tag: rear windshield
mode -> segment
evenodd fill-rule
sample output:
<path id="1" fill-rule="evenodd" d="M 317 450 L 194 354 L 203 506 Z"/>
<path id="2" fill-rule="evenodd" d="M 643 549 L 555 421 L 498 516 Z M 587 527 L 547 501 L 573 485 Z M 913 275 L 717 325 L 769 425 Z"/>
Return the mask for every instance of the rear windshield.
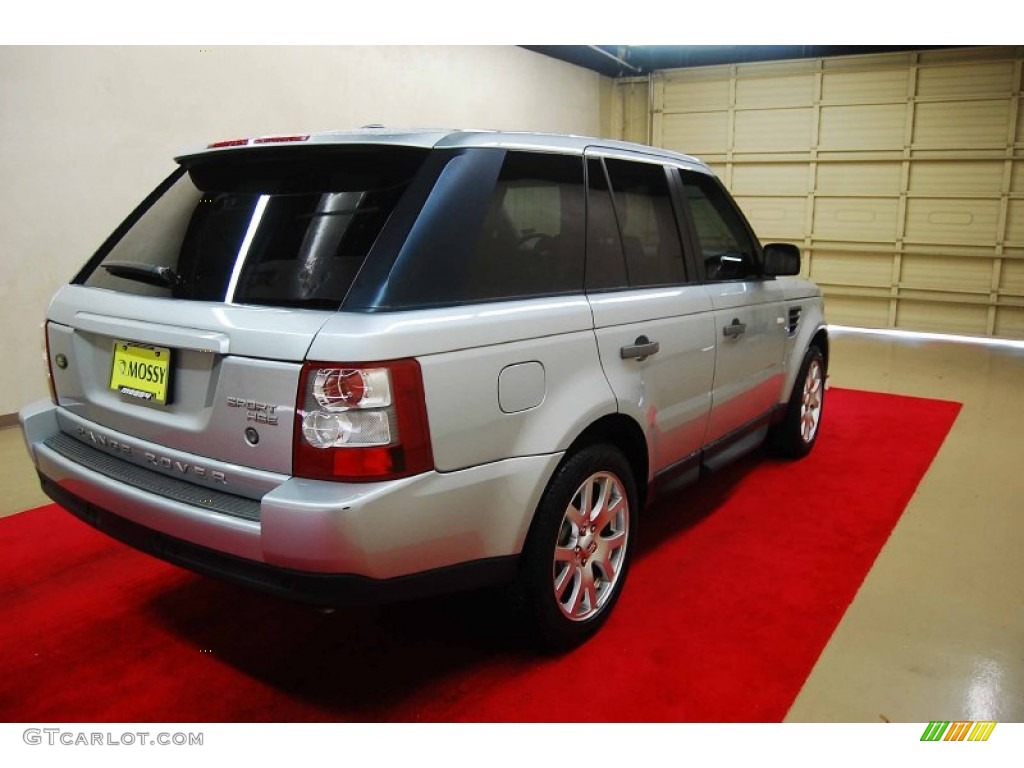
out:
<path id="1" fill-rule="evenodd" d="M 133 294 L 183 299 L 326 309 L 338 309 L 367 256 L 426 157 L 427 149 L 379 146 L 255 153 L 240 151 L 211 156 L 173 174 L 102 247 L 75 281 L 89 286 Z"/>

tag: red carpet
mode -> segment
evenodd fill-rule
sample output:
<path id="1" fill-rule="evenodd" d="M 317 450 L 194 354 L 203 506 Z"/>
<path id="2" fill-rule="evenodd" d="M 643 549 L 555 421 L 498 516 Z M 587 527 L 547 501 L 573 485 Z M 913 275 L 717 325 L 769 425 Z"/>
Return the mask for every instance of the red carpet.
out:
<path id="1" fill-rule="evenodd" d="M 0 720 L 39 722 L 90 721 L 778 721 L 784 716 L 953 423 L 960 404 L 834 389 L 829 393 L 820 440 L 812 456 L 798 463 L 779 462 L 758 454 L 661 502 L 642 521 L 640 547 L 625 595 L 603 633 L 578 651 L 560 658 L 539 658 L 522 649 L 517 629 L 492 593 L 455 596 L 405 605 L 344 610 L 328 616 L 185 572 L 115 543 L 51 505 L 0 521 Z"/>

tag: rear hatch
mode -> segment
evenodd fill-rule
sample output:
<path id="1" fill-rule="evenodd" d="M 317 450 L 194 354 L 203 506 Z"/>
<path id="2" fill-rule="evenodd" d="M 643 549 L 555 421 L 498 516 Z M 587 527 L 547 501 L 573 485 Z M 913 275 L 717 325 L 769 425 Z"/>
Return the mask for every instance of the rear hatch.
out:
<path id="1" fill-rule="evenodd" d="M 340 307 L 357 273 L 387 228 L 426 155 L 426 149 L 396 146 L 343 145 L 226 150 L 188 158 L 113 234 L 70 285 L 58 292 L 48 312 L 47 336 L 63 431 L 109 450 L 118 433 L 137 439 L 140 446 L 156 446 L 274 473 L 290 473 L 295 402 L 302 362 L 318 330 Z"/>

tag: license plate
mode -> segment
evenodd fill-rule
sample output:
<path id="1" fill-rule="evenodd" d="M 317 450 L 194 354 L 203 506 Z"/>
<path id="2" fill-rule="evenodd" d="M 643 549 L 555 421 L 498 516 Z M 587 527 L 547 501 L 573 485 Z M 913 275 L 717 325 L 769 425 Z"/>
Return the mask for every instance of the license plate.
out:
<path id="1" fill-rule="evenodd" d="M 166 404 L 168 399 L 170 371 L 171 349 L 122 341 L 116 341 L 114 345 L 112 370 L 110 381 L 110 389 L 117 390 L 123 395 L 145 401 Z"/>

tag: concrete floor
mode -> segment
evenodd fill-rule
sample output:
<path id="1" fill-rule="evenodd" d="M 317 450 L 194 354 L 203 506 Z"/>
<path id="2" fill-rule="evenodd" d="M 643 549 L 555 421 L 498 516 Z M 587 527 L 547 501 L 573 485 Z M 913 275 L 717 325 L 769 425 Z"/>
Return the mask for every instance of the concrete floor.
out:
<path id="1" fill-rule="evenodd" d="M 1024 721 L 1024 467 L 1021 463 L 1024 431 L 1024 350 L 932 341 L 925 342 L 833 334 L 831 385 L 960 401 L 964 407 L 946 441 L 787 716 L 787 721 L 855 722 L 957 720 Z M 45 503 L 17 429 L 0 430 L 0 517 Z"/>
<path id="2" fill-rule="evenodd" d="M 922 342 L 835 335 L 831 371 L 832 385 L 959 401 L 964 406 L 947 439 L 787 716 L 788 721 L 843 721 L 1024 720 L 1024 464 L 1024 350 L 941 342 Z"/>
<path id="3" fill-rule="evenodd" d="M 0 429 L 0 508 L 0 518 L 16 513 L 51 502 L 40 490 L 35 470 L 29 458 L 26 446 L 19 428 Z"/>

